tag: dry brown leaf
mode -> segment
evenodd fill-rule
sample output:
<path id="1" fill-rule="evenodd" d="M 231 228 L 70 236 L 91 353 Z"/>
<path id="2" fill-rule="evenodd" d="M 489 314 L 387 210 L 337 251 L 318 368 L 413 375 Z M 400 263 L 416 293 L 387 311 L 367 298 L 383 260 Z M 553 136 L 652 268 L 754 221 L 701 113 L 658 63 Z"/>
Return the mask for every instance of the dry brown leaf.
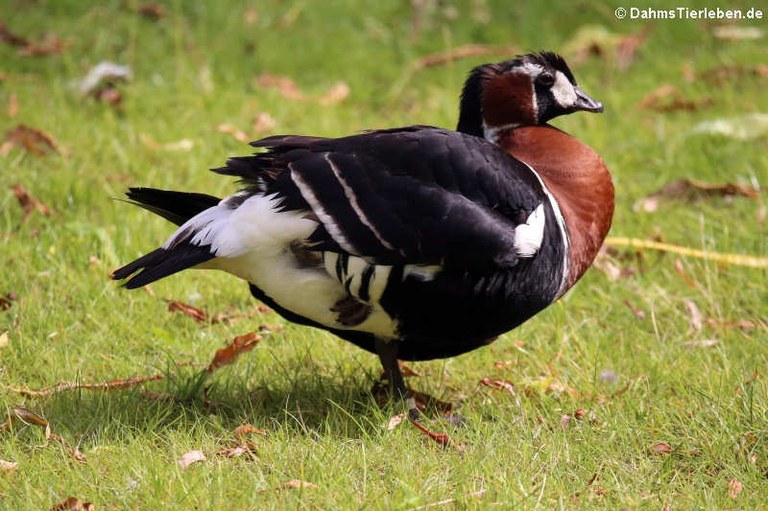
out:
<path id="1" fill-rule="evenodd" d="M 690 322 L 691 328 L 693 332 L 697 332 L 701 330 L 703 326 L 703 317 L 700 311 L 697 306 L 693 301 L 687 299 L 684 300 L 685 306 L 689 313 L 690 317 Z"/>
<path id="2" fill-rule="evenodd" d="M 26 221 L 32 213 L 36 211 L 45 216 L 52 216 L 52 212 L 49 208 L 29 194 L 25 187 L 19 184 L 16 184 L 11 187 L 16 198 L 23 211 L 22 223 Z"/>
<path id="3" fill-rule="evenodd" d="M 420 377 L 422 373 L 420 373 L 409 366 L 399 359 L 397 362 L 403 376 L 406 377 Z"/>
<path id="4" fill-rule="evenodd" d="M 18 51 L 18 55 L 26 57 L 34 57 L 61 54 L 66 46 L 62 40 L 56 34 L 45 34 L 41 40 L 36 42 L 30 42 Z"/>
<path id="5" fill-rule="evenodd" d="M 402 423 L 406 418 L 406 413 L 400 413 L 391 417 L 387 424 L 384 428 L 388 431 L 392 431 Z"/>
<path id="6" fill-rule="evenodd" d="M 736 499 L 743 489 L 743 485 L 739 480 L 733 479 L 728 482 L 728 493 L 730 498 Z"/>
<path id="7" fill-rule="evenodd" d="M 317 489 L 318 486 L 310 482 L 300 480 L 296 479 L 293 479 L 282 483 L 274 489 L 278 491 L 288 489 L 301 489 L 305 488 L 310 489 Z"/>
<path id="8" fill-rule="evenodd" d="M 739 183 L 724 183 L 718 184 L 683 178 L 671 181 L 664 185 L 658 190 L 635 203 L 633 209 L 636 211 L 655 212 L 662 201 L 673 200 L 684 200 L 693 201 L 713 197 L 724 197 L 728 198 L 739 196 L 755 199 L 759 198 L 759 190 L 753 186 Z"/>
<path id="9" fill-rule="evenodd" d="M 252 25 L 256 24 L 259 20 L 259 13 L 252 6 L 248 6 L 244 8 L 243 15 L 244 22 L 248 25 Z"/>
<path id="10" fill-rule="evenodd" d="M 185 469 L 192 464 L 198 462 L 203 461 L 207 459 L 203 451 L 199 450 L 194 450 L 188 452 L 181 456 L 177 463 L 181 469 Z"/>
<path id="11" fill-rule="evenodd" d="M 219 456 L 223 456 L 227 458 L 233 458 L 248 454 L 256 461 L 259 459 L 255 456 L 256 448 L 253 443 L 246 443 L 235 446 L 227 447 L 219 450 L 215 454 Z"/>
<path id="12" fill-rule="evenodd" d="M 415 69 L 429 68 L 442 65 L 462 59 L 481 56 L 502 55 L 513 55 L 519 52 L 516 48 L 509 46 L 500 46 L 476 44 L 467 44 L 448 51 L 427 55 L 419 59 L 414 65 Z"/>
<path id="13" fill-rule="evenodd" d="M 189 304 L 173 300 L 169 300 L 167 308 L 168 312 L 179 312 L 201 323 L 207 322 L 209 317 L 207 313 L 200 309 Z"/>
<path id="14" fill-rule="evenodd" d="M 711 347 L 717 345 L 719 341 L 715 339 L 703 339 L 705 340 L 689 341 L 682 343 L 682 346 L 690 348 L 704 348 Z"/>
<path id="15" fill-rule="evenodd" d="M 719 39 L 731 41 L 750 40 L 754 40 L 763 38 L 765 33 L 763 29 L 758 27 L 752 26 L 723 25 L 714 27 L 713 32 L 715 37 Z"/>
<path id="16" fill-rule="evenodd" d="M 265 112 L 260 112 L 255 116 L 251 126 L 252 132 L 256 135 L 265 133 L 270 132 L 277 126 L 277 122 L 269 113 Z M 252 137 L 256 139 L 256 136 Z"/>
<path id="17" fill-rule="evenodd" d="M 28 45 L 29 43 L 28 39 L 24 38 L 13 33 L 8 28 L 1 20 L 0 23 L 0 41 L 10 45 L 24 47 Z"/>
<path id="18" fill-rule="evenodd" d="M 43 397 L 69 390 L 77 389 L 96 390 L 109 390 L 129 388 L 149 381 L 164 380 L 164 375 L 158 374 L 150 376 L 113 380 L 105 382 L 90 383 L 78 382 L 59 382 L 54 385 L 38 390 L 23 389 L 5 386 L 5 388 L 29 398 L 36 398 Z"/>
<path id="19" fill-rule="evenodd" d="M 719 320 L 712 318 L 707 318 L 706 323 L 711 326 L 717 327 L 736 328 L 750 329 L 757 328 L 757 324 L 755 322 L 748 320 L 737 320 L 731 321 L 723 320 Z"/>
<path id="20" fill-rule="evenodd" d="M 319 102 L 322 105 L 331 105 L 339 103 L 345 100 L 350 95 L 350 87 L 344 82 L 338 82 L 330 87 L 328 91 L 320 97 Z"/>
<path id="21" fill-rule="evenodd" d="M 562 414 L 560 424 L 563 429 L 568 429 L 572 420 L 572 416 L 569 414 Z"/>
<path id="22" fill-rule="evenodd" d="M 710 68 L 700 72 L 696 72 L 691 69 L 684 70 L 687 81 L 691 82 L 697 80 L 701 80 L 719 84 L 739 80 L 745 77 L 751 77 L 764 78 L 768 77 L 768 65 L 758 64 L 754 66 L 727 65 Z"/>
<path id="23" fill-rule="evenodd" d="M 17 298 L 16 292 L 9 292 L 4 296 L 0 296 L 0 311 L 5 311 L 11 308 L 14 302 Z"/>
<path id="24" fill-rule="evenodd" d="M 19 104 L 17 95 L 15 93 L 11 93 L 8 100 L 8 104 L 6 110 L 6 114 L 8 118 L 13 118 L 17 116 L 19 112 Z"/>
<path id="25" fill-rule="evenodd" d="M 0 472 L 10 472 L 14 470 L 18 467 L 18 463 L 15 462 L 11 462 L 0 459 Z"/>
<path id="26" fill-rule="evenodd" d="M 233 363 L 236 358 L 245 353 L 253 349 L 261 340 L 262 336 L 254 332 L 242 335 L 234 338 L 231 343 L 224 348 L 216 351 L 213 359 L 206 370 L 210 373 L 223 366 Z"/>
<path id="27" fill-rule="evenodd" d="M 95 506 L 90 502 L 82 502 L 78 499 L 71 496 L 66 499 L 53 505 L 50 509 L 50 511 L 95 511 Z"/>
<path id="28" fill-rule="evenodd" d="M 681 91 L 674 85 L 670 84 L 666 84 L 661 86 L 646 96 L 637 107 L 642 110 L 650 110 L 658 112 L 687 111 L 694 111 L 713 104 L 712 98 L 708 97 L 695 100 L 685 99 Z"/>
<path id="29" fill-rule="evenodd" d="M 616 64 L 619 70 L 626 70 L 633 62 L 638 51 L 646 41 L 648 37 L 653 29 L 653 25 L 646 24 L 640 32 L 633 34 L 625 35 L 620 38 L 615 52 Z"/>
<path id="30" fill-rule="evenodd" d="M 635 317 L 639 319 L 643 319 L 647 316 L 646 315 L 645 311 L 634 305 L 631 301 L 627 299 L 623 303 L 631 310 Z"/>
<path id="31" fill-rule="evenodd" d="M 263 89 L 276 89 L 285 98 L 293 100 L 304 100 L 306 97 L 293 79 L 285 76 L 270 74 L 262 74 L 256 78 L 254 82 L 257 87 Z"/>
<path id="32" fill-rule="evenodd" d="M 267 435 L 268 433 L 266 430 L 257 428 L 249 424 L 245 424 L 237 427 L 233 432 L 234 437 L 239 443 L 243 443 L 246 437 L 253 434 L 257 434 L 263 436 Z"/>
<path id="33" fill-rule="evenodd" d="M 182 139 L 175 142 L 161 143 L 157 141 L 149 135 L 145 133 L 139 133 L 139 141 L 146 147 L 155 151 L 163 150 L 172 151 L 189 151 L 195 146 L 194 141 L 190 139 Z"/>
<path id="34" fill-rule="evenodd" d="M 57 152 L 62 155 L 66 154 L 61 145 L 49 134 L 41 130 L 22 124 L 20 124 L 12 129 L 7 131 L 3 141 L 0 145 L 0 156 L 5 156 L 14 148 L 21 149 L 35 155 L 42 156 L 50 152 Z"/>
<path id="35" fill-rule="evenodd" d="M 239 129 L 233 125 L 228 123 L 224 123 L 217 126 L 217 131 L 230 135 L 238 141 L 241 142 L 246 143 L 250 141 L 250 137 L 244 132 Z"/>
<path id="36" fill-rule="evenodd" d="M 657 442 L 649 446 L 648 450 L 653 454 L 663 455 L 670 454 L 673 450 L 669 443 L 664 442 Z"/>
<path id="37" fill-rule="evenodd" d="M 484 377 L 479 381 L 479 385 L 486 386 L 499 390 L 503 390 L 507 392 L 512 396 L 515 396 L 514 384 L 511 380 L 499 378 L 494 378 Z"/>
<path id="38" fill-rule="evenodd" d="M 8 331 L 6 331 L 1 334 L 0 335 L 0 349 L 4 348 L 8 346 L 9 346 L 9 335 Z"/>
<path id="39" fill-rule="evenodd" d="M 139 5 L 135 10 L 136 13 L 143 17 L 152 21 L 157 21 L 165 17 L 167 13 L 165 8 L 163 5 L 153 2 L 148 3 Z"/>

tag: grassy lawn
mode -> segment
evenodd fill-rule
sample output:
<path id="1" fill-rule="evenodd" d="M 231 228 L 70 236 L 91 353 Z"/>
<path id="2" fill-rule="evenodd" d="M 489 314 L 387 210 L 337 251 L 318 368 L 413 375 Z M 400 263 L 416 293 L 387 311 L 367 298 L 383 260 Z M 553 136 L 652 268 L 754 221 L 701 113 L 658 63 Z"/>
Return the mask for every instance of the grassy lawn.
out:
<path id="1" fill-rule="evenodd" d="M 389 432 L 385 426 L 397 409 L 377 406 L 369 391 L 380 370 L 376 358 L 327 334 L 289 324 L 251 299 L 244 283 L 220 273 L 189 271 L 131 293 L 107 279 L 110 271 L 162 243 L 173 228 L 166 221 L 115 199 L 131 184 L 225 194 L 235 189 L 233 181 L 206 171 L 250 150 L 243 141 L 281 132 L 337 136 L 365 129 L 415 124 L 455 126 L 458 93 L 468 70 L 476 64 L 542 48 L 564 53 L 584 90 L 607 106 L 604 115 L 577 114 L 553 123 L 594 147 L 611 167 L 618 196 L 612 235 L 657 240 L 703 251 L 767 257 L 766 193 L 751 197 L 715 194 L 666 198 L 653 213 L 634 206 L 673 179 L 760 188 L 768 185 L 768 131 L 765 118 L 741 116 L 768 112 L 768 27 L 765 20 L 732 22 L 735 36 L 714 20 L 617 20 L 613 10 L 622 4 L 594 0 L 527 3 L 489 0 L 426 2 L 337 1 L 187 2 L 7 0 L 0 4 L 0 22 L 31 44 L 0 44 L 0 136 L 24 124 L 56 140 L 58 151 L 0 145 L 0 325 L 0 423 L 18 406 L 38 414 L 65 443 L 45 438 L 44 428 L 17 420 L 0 432 L 0 463 L 0 509 L 47 509 L 71 495 L 100 509 L 768 509 L 768 270 L 659 251 L 614 248 L 605 264 L 616 272 L 593 270 L 563 300 L 491 346 L 454 359 L 417 364 L 409 385 L 454 403 L 468 425 L 450 432 L 457 447 L 442 449 L 405 423 Z M 81 97 L 77 84 L 101 60 L 130 66 L 133 80 L 118 85 L 120 104 Z M 226 341 L 266 328 L 256 349 L 206 377 L 204 368 Z M 108 391 L 79 388 L 36 397 L 17 392 L 66 382 L 89 383 L 162 374 L 156 382 Z M 699 123 L 730 118 L 754 136 L 743 138 L 694 132 Z M 202 322 L 167 310 L 167 300 L 178 300 L 232 320 Z M 420 66 L 425 55 L 445 55 L 470 43 L 495 53 Z M 265 431 L 245 435 L 251 451 L 231 458 L 217 452 L 238 443 L 234 429 L 247 424 Z M 17 184 L 49 211 L 24 213 L 12 189 Z M 60 39 L 60 52 L 26 57 L 46 36 Z M 485 377 L 510 380 L 514 393 L 477 384 Z M 208 458 L 181 469 L 178 460 L 195 449 Z M 749 9 L 760 2 L 733 2 L 719 7 Z"/>

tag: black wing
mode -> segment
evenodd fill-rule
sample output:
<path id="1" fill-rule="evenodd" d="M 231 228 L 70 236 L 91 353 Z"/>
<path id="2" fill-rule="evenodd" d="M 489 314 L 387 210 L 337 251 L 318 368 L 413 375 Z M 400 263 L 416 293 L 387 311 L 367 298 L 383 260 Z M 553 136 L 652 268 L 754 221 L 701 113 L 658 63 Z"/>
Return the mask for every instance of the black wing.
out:
<path id="1" fill-rule="evenodd" d="M 278 196 L 283 210 L 308 210 L 321 224 L 310 237 L 308 246 L 316 250 L 342 252 L 363 257 L 373 264 L 440 264 L 445 267 L 479 270 L 517 265 L 519 256 L 514 249 L 516 226 L 525 221 L 534 209 L 546 200 L 542 186 L 529 167 L 483 139 L 437 128 L 415 126 L 406 128 L 370 132 L 344 138 L 330 139 L 295 136 L 274 136 L 252 143 L 256 147 L 268 148 L 267 152 L 247 157 L 234 158 L 215 172 L 239 176 L 249 189 Z"/>

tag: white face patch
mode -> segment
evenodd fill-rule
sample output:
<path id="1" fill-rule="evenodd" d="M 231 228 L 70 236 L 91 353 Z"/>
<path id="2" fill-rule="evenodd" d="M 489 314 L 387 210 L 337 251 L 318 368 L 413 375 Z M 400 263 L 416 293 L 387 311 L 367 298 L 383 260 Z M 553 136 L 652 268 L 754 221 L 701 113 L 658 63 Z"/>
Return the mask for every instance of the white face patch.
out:
<path id="1" fill-rule="evenodd" d="M 554 98 L 558 105 L 564 108 L 571 108 L 576 103 L 577 97 L 574 87 L 565 75 L 558 70 L 555 74 L 555 81 L 551 88 L 551 91 Z"/>

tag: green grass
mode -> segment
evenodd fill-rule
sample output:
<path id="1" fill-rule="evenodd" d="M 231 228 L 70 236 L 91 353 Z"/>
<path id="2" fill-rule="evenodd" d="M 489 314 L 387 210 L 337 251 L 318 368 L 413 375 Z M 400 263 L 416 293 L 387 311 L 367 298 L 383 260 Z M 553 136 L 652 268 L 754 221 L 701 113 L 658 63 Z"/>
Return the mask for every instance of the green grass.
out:
<path id="1" fill-rule="evenodd" d="M 22 123 L 47 131 L 67 149 L 67 155 L 36 156 L 15 149 L 0 159 L 0 296 L 13 291 L 19 297 L 0 317 L 0 334 L 8 332 L 8 345 L 0 348 L 0 413 L 21 405 L 48 419 L 54 432 L 82 451 L 88 461 L 80 465 L 57 443 L 44 448 L 42 428 L 20 424 L 0 435 L 0 459 L 19 463 L 13 472 L 0 472 L 0 509 L 46 509 L 71 494 L 102 509 L 410 509 L 454 498 L 448 509 L 536 509 L 765 509 L 768 498 L 767 271 L 649 252 L 620 251 L 618 263 L 637 272 L 614 282 L 595 269 L 559 303 L 488 348 L 450 360 L 413 364 L 424 375 L 409 380 L 413 387 L 456 402 L 468 426 L 451 433 L 465 448 L 440 450 L 408 426 L 384 430 L 392 409 L 378 407 L 368 392 L 379 371 L 376 358 L 321 332 L 290 325 L 202 383 L 198 368 L 175 363 L 207 364 L 224 342 L 264 324 L 282 323 L 277 316 L 253 314 L 255 305 L 241 281 L 219 274 L 191 271 L 152 285 L 155 294 L 121 291 L 107 276 L 110 270 L 156 246 L 172 231 L 168 223 L 113 199 L 131 184 L 226 194 L 234 184 L 205 170 L 250 149 L 215 127 L 227 122 L 247 131 L 255 114 L 267 111 L 278 123 L 274 131 L 335 136 L 366 129 L 417 123 L 454 126 L 458 92 L 468 68 L 489 59 L 471 58 L 412 73 L 408 69 L 418 57 L 472 43 L 513 46 L 523 51 L 565 48 L 580 28 L 594 24 L 619 34 L 638 33 L 644 22 L 614 19 L 614 2 L 444 2 L 427 10 L 422 30 L 413 38 L 410 2 L 258 2 L 255 23 L 247 23 L 244 2 L 167 2 L 164 18 L 152 22 L 125 8 L 140 2 L 6 1 L 0 8 L 0 17 L 13 32 L 38 40 L 46 31 L 60 35 L 68 45 L 61 55 L 24 59 L 10 45 L 0 45 L 0 132 Z M 612 170 L 618 194 L 612 235 L 648 237 L 700 249 L 765 256 L 768 252 L 765 197 L 671 202 L 653 214 L 633 212 L 632 204 L 674 178 L 766 185 L 768 181 L 768 137 L 741 141 L 689 133 L 699 121 L 767 111 L 766 77 L 739 73 L 719 82 L 685 79 L 684 68 L 701 72 L 720 66 L 751 67 L 768 61 L 766 39 L 728 42 L 715 39 L 712 21 L 658 21 L 630 68 L 619 71 L 609 58 L 591 56 L 574 68 L 581 86 L 606 104 L 605 115 L 576 115 L 554 122 L 598 150 Z M 123 86 L 123 110 L 80 98 L 73 84 L 102 59 L 132 66 L 135 80 Z M 307 95 L 319 96 L 338 80 L 350 85 L 350 97 L 334 106 L 292 101 L 252 83 L 262 72 L 292 77 Z M 75 390 L 37 399 L 25 398 L 5 386 L 37 389 L 63 381 L 95 382 L 161 373 L 168 378 L 140 387 L 110 392 Z M 637 108 L 641 100 L 665 82 L 677 85 L 687 100 L 711 99 L 711 105 L 697 110 L 660 113 Z M 233 323 L 200 326 L 185 316 L 167 313 L 164 298 L 190 302 L 213 313 L 237 310 L 250 315 Z M 248 423 L 269 433 L 256 439 L 258 460 L 217 457 L 214 452 L 231 444 L 233 428 Z M 26 222 L 9 187 L 20 182 L 55 215 L 32 214 Z M 706 319 L 753 321 L 755 328 L 705 326 L 693 333 L 685 300 L 693 301 Z M 516 383 L 516 397 L 476 385 L 482 377 L 506 377 Z M 176 460 L 194 448 L 203 450 L 209 459 L 181 471 Z M 190 151 L 155 150 L 142 141 L 149 137 L 161 144 L 192 140 Z M 309 481 L 318 488 L 274 490 L 290 479 Z M 562 416 L 584 408 L 588 416 L 561 427 Z M 12 93 L 19 99 L 18 116 L 5 115 Z M 669 455 L 648 452 L 657 441 L 671 445 Z M 685 342 L 717 339 L 712 347 L 689 347 Z M 729 497 L 729 480 L 744 485 L 736 498 Z M 150 399 L 144 392 L 170 393 L 172 400 Z M 488 23 L 477 19 L 484 5 L 491 14 Z M 636 318 L 626 301 L 646 312 Z"/>

